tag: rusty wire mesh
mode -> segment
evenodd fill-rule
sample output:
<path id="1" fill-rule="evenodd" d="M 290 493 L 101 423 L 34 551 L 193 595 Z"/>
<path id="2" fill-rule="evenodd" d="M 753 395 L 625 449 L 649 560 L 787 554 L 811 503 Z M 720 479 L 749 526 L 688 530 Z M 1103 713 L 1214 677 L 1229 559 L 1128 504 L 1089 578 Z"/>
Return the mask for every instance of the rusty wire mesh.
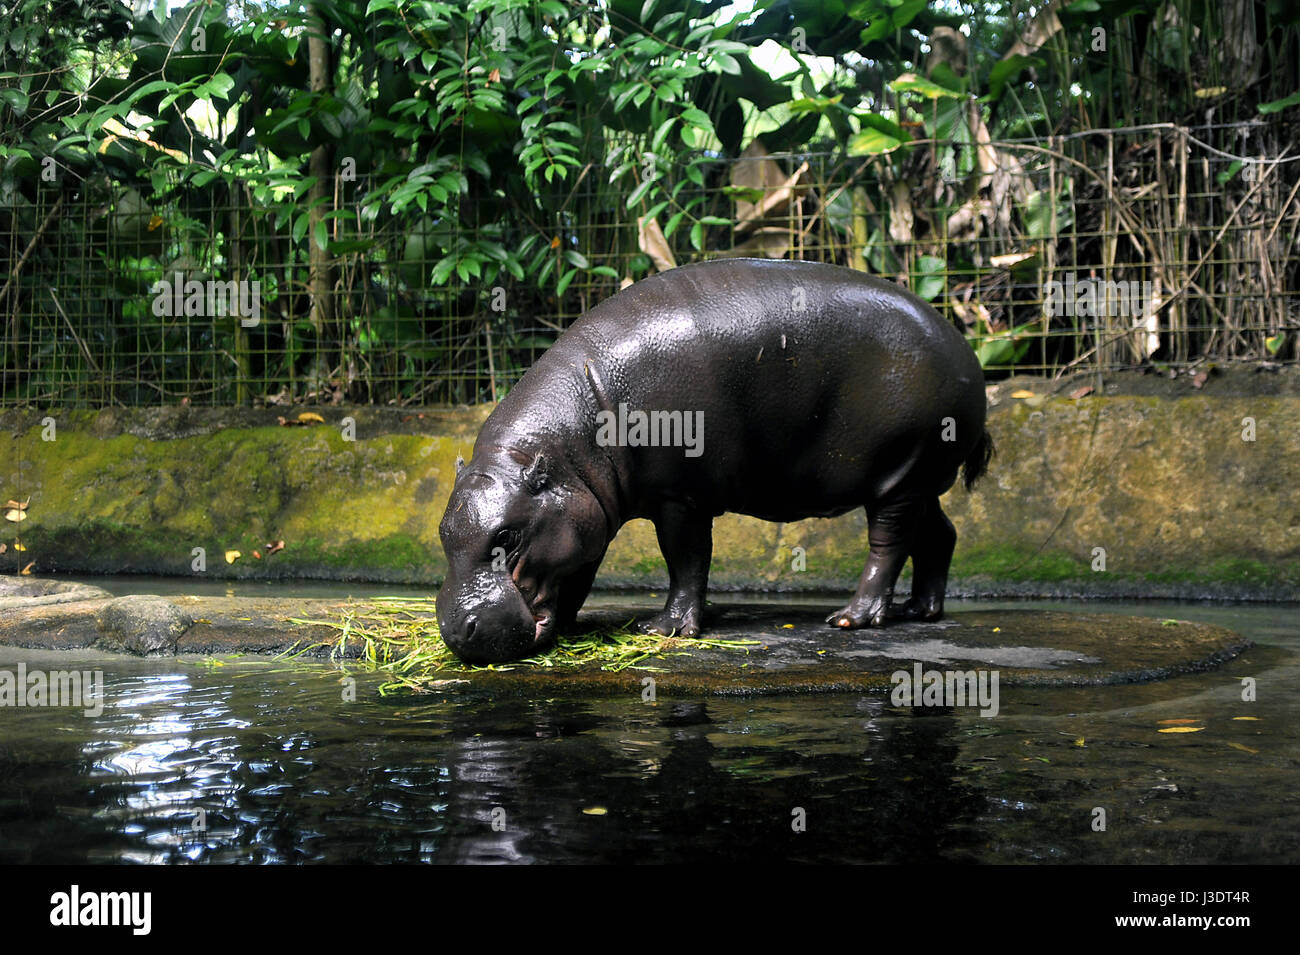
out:
<path id="1" fill-rule="evenodd" d="M 678 194 L 705 199 L 668 239 L 659 234 L 671 208 L 650 225 L 626 205 L 641 173 L 610 183 L 606 169 L 590 164 L 552 196 L 508 221 L 476 221 L 473 203 L 462 204 L 461 221 L 355 216 L 366 180 L 334 183 L 334 207 L 347 213 L 331 221 L 331 301 L 324 322 L 311 317 L 308 236 L 294 234 L 282 209 L 260 207 L 238 189 L 215 201 L 210 193 L 181 190 L 162 200 L 105 181 L 0 207 L 0 253 L 6 260 L 0 303 L 0 405 L 227 404 L 347 401 L 406 404 L 483 401 L 500 396 L 575 317 L 625 284 L 665 266 L 738 253 L 800 258 L 861 268 L 909 284 L 966 331 L 991 376 L 1014 370 L 1052 375 L 1079 368 L 1104 371 L 1147 364 L 1184 366 L 1206 360 L 1296 361 L 1300 308 L 1296 244 L 1300 223 L 1300 171 L 1278 129 L 1239 125 L 1089 131 L 1044 142 L 923 142 L 897 154 L 859 157 L 836 153 L 760 154 L 705 162 L 703 179 Z M 480 229 L 512 249 L 525 241 L 555 257 L 557 268 L 483 281 L 430 282 L 446 250 Z M 255 325 L 230 314 L 158 314 L 160 276 L 257 283 L 261 312 Z M 660 166 L 653 174 L 675 184 L 683 168 Z M 693 248 L 689 223 L 709 218 Z M 565 268 L 576 272 L 558 295 L 557 278 Z"/>

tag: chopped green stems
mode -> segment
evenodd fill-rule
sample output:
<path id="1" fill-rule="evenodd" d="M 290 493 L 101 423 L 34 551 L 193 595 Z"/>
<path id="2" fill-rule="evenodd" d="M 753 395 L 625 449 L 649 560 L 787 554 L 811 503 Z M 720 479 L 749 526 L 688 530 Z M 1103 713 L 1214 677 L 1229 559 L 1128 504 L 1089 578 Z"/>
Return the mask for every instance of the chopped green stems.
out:
<path id="1" fill-rule="evenodd" d="M 649 657 L 671 655 L 688 655 L 691 649 L 720 649 L 743 650 L 760 645 L 760 641 L 697 637 L 691 638 L 669 637 L 631 632 L 627 626 L 601 628 L 580 636 L 562 638 L 547 652 L 507 664 L 478 667 L 463 665 L 440 639 L 433 598 L 376 597 L 350 604 L 339 619 L 310 620 L 290 617 L 289 623 L 331 627 L 339 632 L 338 639 L 293 648 L 284 655 L 292 657 L 329 647 L 332 659 L 348 658 L 351 641 L 361 641 L 359 659 L 392 676 L 392 680 L 380 686 L 381 693 L 397 689 L 424 690 L 442 681 L 435 676 L 443 671 L 510 670 L 523 667 L 574 667 L 594 664 L 607 671 L 634 669 L 659 672 L 663 668 L 642 664 Z"/>

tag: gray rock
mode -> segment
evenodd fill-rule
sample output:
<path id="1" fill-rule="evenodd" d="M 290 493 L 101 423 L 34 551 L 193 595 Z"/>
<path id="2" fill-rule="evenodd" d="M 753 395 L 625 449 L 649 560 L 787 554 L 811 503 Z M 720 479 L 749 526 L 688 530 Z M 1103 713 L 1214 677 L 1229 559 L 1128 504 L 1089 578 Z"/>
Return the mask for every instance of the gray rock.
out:
<path id="1" fill-rule="evenodd" d="M 105 635 L 95 642 L 101 649 L 122 650 L 141 656 L 156 654 L 175 654 L 179 638 L 194 624 L 193 618 L 169 601 L 155 595 L 136 595 L 114 599 L 105 606 L 96 617 L 98 628 Z"/>

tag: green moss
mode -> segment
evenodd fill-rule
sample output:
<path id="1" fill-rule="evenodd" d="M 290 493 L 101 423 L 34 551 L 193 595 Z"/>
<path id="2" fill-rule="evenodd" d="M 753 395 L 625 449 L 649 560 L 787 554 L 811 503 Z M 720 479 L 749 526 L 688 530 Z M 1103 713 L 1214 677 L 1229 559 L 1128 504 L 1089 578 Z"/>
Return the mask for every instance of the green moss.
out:
<path id="1" fill-rule="evenodd" d="M 1283 586 L 1300 587 L 1300 562 L 1290 562 L 1271 564 L 1244 558 L 1225 558 L 1212 562 L 1207 566 L 1168 569 L 1142 574 L 1141 579 L 1158 583 L 1199 583 L 1208 582 L 1256 587 Z"/>
<path id="2" fill-rule="evenodd" d="M 308 537 L 295 542 L 293 546 L 296 559 L 324 567 L 355 570 L 359 576 L 373 568 L 397 569 L 442 574 L 447 564 L 440 549 L 431 549 L 422 541 L 405 534 L 395 534 L 390 536 L 372 539 L 330 540 Z"/>
<path id="3" fill-rule="evenodd" d="M 1091 574 L 1089 564 L 1075 557 L 1057 552 L 1027 553 L 1016 548 L 1007 546 L 982 549 L 974 552 L 964 552 L 959 543 L 952 565 L 951 576 L 983 576 L 1006 580 L 1052 582 L 1086 578 Z"/>

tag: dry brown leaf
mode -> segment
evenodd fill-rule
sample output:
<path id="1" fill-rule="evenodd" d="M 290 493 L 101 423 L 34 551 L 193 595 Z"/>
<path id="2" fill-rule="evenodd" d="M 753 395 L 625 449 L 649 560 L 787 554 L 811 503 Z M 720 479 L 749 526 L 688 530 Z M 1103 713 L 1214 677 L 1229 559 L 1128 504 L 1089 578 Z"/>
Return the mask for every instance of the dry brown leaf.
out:
<path id="1" fill-rule="evenodd" d="M 1200 719 L 1184 718 L 1180 718 L 1178 719 L 1168 719 L 1157 721 L 1161 725 L 1187 725 L 1204 721 Z"/>
<path id="2" fill-rule="evenodd" d="M 1037 253 L 1036 251 L 1031 251 L 1027 252 L 1016 252 L 992 256 L 989 262 L 996 268 L 1009 268 L 1034 257 Z"/>
<path id="3" fill-rule="evenodd" d="M 1011 393 L 1011 398 L 1023 399 L 1036 397 L 1036 393 L 1032 391 L 1023 389 L 1019 389 Z"/>
<path id="4" fill-rule="evenodd" d="M 676 262 L 672 251 L 655 217 L 647 218 L 643 217 L 638 219 L 638 245 L 641 251 L 651 258 L 657 271 L 663 272 L 676 268 Z"/>
<path id="5" fill-rule="evenodd" d="M 1206 727 L 1176 726 L 1170 726 L 1158 730 L 1157 733 L 1190 733 L 1202 731 Z"/>
<path id="6" fill-rule="evenodd" d="M 1085 385 L 1076 389 L 1069 394 L 1069 399 L 1078 400 L 1094 392 L 1094 388 L 1089 385 Z"/>

